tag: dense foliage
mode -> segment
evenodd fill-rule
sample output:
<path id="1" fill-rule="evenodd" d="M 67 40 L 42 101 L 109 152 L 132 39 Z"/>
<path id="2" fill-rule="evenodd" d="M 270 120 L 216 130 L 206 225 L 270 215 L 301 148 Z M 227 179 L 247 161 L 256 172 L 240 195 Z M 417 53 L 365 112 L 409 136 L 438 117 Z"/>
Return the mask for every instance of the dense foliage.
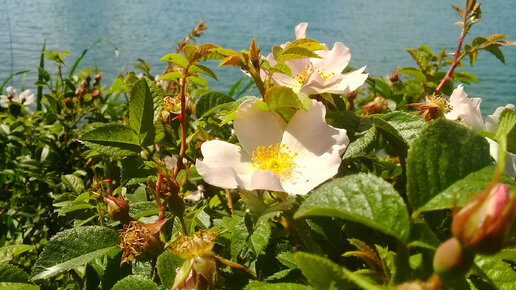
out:
<path id="1" fill-rule="evenodd" d="M 453 6 L 459 15 L 461 32 L 456 52 L 433 52 L 426 46 L 407 49 L 416 66 L 397 68 L 390 77 L 372 77 L 363 68 L 348 68 L 350 50 L 339 41 L 330 47 L 306 37 L 306 22 L 295 27 L 296 40 L 275 46 L 266 58 L 252 39 L 249 50 L 233 51 L 214 44 L 195 43 L 207 27 L 201 21 L 173 52 L 163 56 L 164 74 L 151 76 L 149 64 L 140 59 L 135 72 L 121 73 L 109 87 L 102 84 L 102 73 L 90 68 L 76 70 L 86 51 L 70 66 L 65 66 L 66 52 L 41 51 L 36 94 L 7 86 L 10 77 L 1 84 L 0 115 L 0 289 L 44 289 L 67 288 L 90 289 L 279 289 L 511 289 L 516 277 L 512 226 L 516 204 L 516 113 L 513 105 L 502 106 L 484 120 L 479 110 L 479 99 L 469 99 L 460 83 L 478 82 L 473 73 L 455 71 L 467 58 L 471 67 L 482 49 L 505 61 L 500 47 L 516 44 L 500 34 L 474 38 L 471 44 L 462 43 L 472 25 L 481 19 L 480 5 L 474 0 L 467 0 L 464 8 Z M 246 75 L 226 92 L 210 91 L 206 78 L 218 79 L 206 61 L 241 69 Z M 56 74 L 48 73 L 48 65 L 56 66 Z"/>

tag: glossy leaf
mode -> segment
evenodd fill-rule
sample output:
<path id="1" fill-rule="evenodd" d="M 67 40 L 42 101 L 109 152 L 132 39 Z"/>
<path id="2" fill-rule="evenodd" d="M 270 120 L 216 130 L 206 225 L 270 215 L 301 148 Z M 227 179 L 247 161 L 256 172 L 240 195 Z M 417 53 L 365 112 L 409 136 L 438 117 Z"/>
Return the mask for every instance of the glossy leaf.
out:
<path id="1" fill-rule="evenodd" d="M 141 150 L 139 139 L 135 132 L 130 128 L 118 123 L 108 123 L 95 128 L 87 132 L 80 137 L 79 141 L 94 150 L 100 153 L 117 156 L 126 156 L 139 153 Z"/>
<path id="2" fill-rule="evenodd" d="M 34 246 L 30 245 L 7 245 L 0 248 L 0 263 L 7 262 L 11 260 L 15 257 L 27 251 L 34 249 Z"/>
<path id="3" fill-rule="evenodd" d="M 228 95 L 224 93 L 219 92 L 210 90 L 201 95 L 198 100 L 195 106 L 196 114 L 197 117 L 200 118 L 212 112 L 214 108 L 220 105 L 229 103 L 234 101 L 234 99 Z"/>
<path id="4" fill-rule="evenodd" d="M 480 194 L 483 190 L 487 188 L 495 172 L 495 167 L 489 166 L 471 173 L 464 178 L 459 180 L 438 194 L 418 210 L 418 212 L 422 212 L 446 209 L 451 209 L 457 207 L 462 207 L 469 201 L 473 200 L 476 195 Z M 516 187 L 516 181 L 507 175 L 501 174 L 500 181 L 510 186 L 511 189 Z"/>
<path id="5" fill-rule="evenodd" d="M 69 229 L 59 233 L 50 240 L 39 257 L 34 266 L 32 274 L 32 280 L 46 279 L 57 275 L 64 271 L 72 269 L 78 266 L 84 265 L 92 260 L 102 256 L 112 250 L 116 250 L 120 241 L 117 231 L 108 228 L 97 226 L 88 226 Z"/>
<path id="6" fill-rule="evenodd" d="M 477 255 L 474 262 L 485 274 L 490 281 L 496 289 L 505 290 L 509 290 L 514 289 L 514 281 L 516 281 L 516 271 L 514 271 L 514 265 L 516 262 L 515 256 L 516 254 L 516 250 L 512 249 L 506 249 L 494 255 L 490 256 Z"/>
<path id="7" fill-rule="evenodd" d="M 154 108 L 153 99 L 148 85 L 146 79 L 141 79 L 133 86 L 129 102 L 129 121 L 131 127 L 137 135 L 139 140 L 139 145 L 147 146 L 153 143 L 155 131 L 153 124 L 154 114 Z"/>
<path id="8" fill-rule="evenodd" d="M 84 190 L 84 183 L 81 178 L 72 174 L 62 175 L 61 178 L 62 182 L 66 185 L 67 188 L 72 191 L 77 195 L 81 194 Z"/>
<path id="9" fill-rule="evenodd" d="M 167 73 L 159 78 L 159 80 L 173 80 L 184 77 L 184 75 L 180 72 L 175 71 Z"/>
<path id="10" fill-rule="evenodd" d="M 388 183 L 382 179 L 370 174 L 355 174 L 336 179 L 329 182 L 314 190 L 300 206 L 294 217 L 297 218 L 315 216 L 324 216 L 341 218 L 357 222 L 375 229 L 404 241 L 408 239 L 410 228 L 408 212 L 404 202 L 396 190 Z"/>
<path id="11" fill-rule="evenodd" d="M 113 287 L 112 290 L 132 290 L 136 289 L 141 290 L 157 290 L 159 289 L 157 284 L 155 283 L 150 279 L 135 275 L 130 275 L 117 282 Z"/>
<path id="12" fill-rule="evenodd" d="M 173 54 L 168 54 L 164 56 L 159 60 L 164 61 L 165 61 L 173 63 L 185 68 L 188 66 L 188 62 L 184 56 L 180 54 L 176 53 L 171 53 Z"/>
<path id="13" fill-rule="evenodd" d="M 172 285 L 173 286 L 176 275 L 176 269 L 182 267 L 184 260 L 170 251 L 165 251 L 158 257 L 156 266 L 162 285 L 167 289 L 171 289 Z"/>
<path id="14" fill-rule="evenodd" d="M 6 263 L 0 263 L 0 282 L 6 282 L 25 283 L 29 283 L 29 278 L 28 274 L 18 267 L 17 266 Z"/>
<path id="15" fill-rule="evenodd" d="M 252 281 L 243 289 L 248 290 L 308 290 L 313 289 L 308 286 L 300 284 L 290 283 L 269 283 L 256 281 Z"/>
<path id="16" fill-rule="evenodd" d="M 411 204 L 414 209 L 420 208 L 442 191 L 457 181 L 463 178 L 470 173 L 480 169 L 490 164 L 491 160 L 488 143 L 484 138 L 464 126 L 452 121 L 440 119 L 431 122 L 421 133 L 419 137 L 414 141 L 408 153 L 407 162 L 407 194 Z"/>

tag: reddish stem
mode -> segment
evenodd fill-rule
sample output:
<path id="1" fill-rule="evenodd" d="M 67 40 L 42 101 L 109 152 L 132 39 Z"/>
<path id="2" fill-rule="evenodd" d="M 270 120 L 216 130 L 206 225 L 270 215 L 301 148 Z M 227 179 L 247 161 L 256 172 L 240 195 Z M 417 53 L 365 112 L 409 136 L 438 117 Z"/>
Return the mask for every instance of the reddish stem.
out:
<path id="1" fill-rule="evenodd" d="M 181 144 L 180 151 L 178 156 L 177 163 L 174 173 L 174 177 L 176 177 L 178 172 L 182 169 L 186 168 L 183 162 L 183 158 L 185 154 L 187 148 L 186 137 L 186 125 L 187 127 L 186 120 L 186 76 L 188 69 L 188 65 L 185 69 L 185 77 L 182 79 L 181 86 L 180 98 L 181 102 L 181 110 L 179 119 L 181 127 Z"/>
<path id="2" fill-rule="evenodd" d="M 441 81 L 437 88 L 435 89 L 434 94 L 435 95 L 439 94 L 439 93 L 442 89 L 446 83 L 448 81 L 452 79 L 452 76 L 455 69 L 460 62 L 460 60 L 459 55 L 461 50 L 462 44 L 467 33 L 466 24 L 467 26 L 467 14 L 466 14 L 463 21 L 462 29 L 458 45 L 454 54 L 454 58 L 451 66 L 445 76 Z"/>

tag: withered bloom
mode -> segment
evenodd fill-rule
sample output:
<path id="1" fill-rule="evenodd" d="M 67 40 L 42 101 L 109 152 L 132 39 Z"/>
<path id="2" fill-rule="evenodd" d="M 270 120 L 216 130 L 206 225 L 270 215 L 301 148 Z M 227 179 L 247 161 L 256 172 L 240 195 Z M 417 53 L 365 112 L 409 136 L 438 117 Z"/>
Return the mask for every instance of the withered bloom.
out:
<path id="1" fill-rule="evenodd" d="M 148 224 L 143 224 L 137 221 L 130 221 L 128 225 L 124 225 L 124 229 L 120 234 L 120 238 L 121 242 L 120 247 L 123 253 L 121 263 L 130 262 L 136 257 L 144 253 L 147 253 L 155 255 L 159 254 L 162 250 L 163 246 L 157 234 L 166 221 L 167 220 L 161 220 L 154 223 Z"/>

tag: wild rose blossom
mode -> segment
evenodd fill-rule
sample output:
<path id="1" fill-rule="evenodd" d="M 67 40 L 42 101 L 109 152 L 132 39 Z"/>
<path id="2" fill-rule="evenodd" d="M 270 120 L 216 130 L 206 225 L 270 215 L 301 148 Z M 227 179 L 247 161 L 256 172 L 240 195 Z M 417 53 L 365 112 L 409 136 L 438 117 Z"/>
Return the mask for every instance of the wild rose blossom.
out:
<path id="1" fill-rule="evenodd" d="M 19 103 L 22 105 L 26 106 L 25 108 L 27 112 L 30 116 L 33 112 L 28 106 L 36 101 L 36 98 L 34 94 L 29 90 L 24 90 L 19 96 L 17 93 L 16 89 L 11 86 L 10 86 L 6 88 L 7 95 L 0 95 L 0 106 L 6 108 L 8 108 L 9 104 L 9 102 L 14 102 Z"/>
<path id="2" fill-rule="evenodd" d="M 282 85 L 292 88 L 296 93 L 311 94 L 329 93 L 340 94 L 346 93 L 355 90 L 363 84 L 369 75 L 364 72 L 365 66 L 359 69 L 349 73 L 343 74 L 342 71 L 348 66 L 351 56 L 350 50 L 341 42 L 336 42 L 331 50 L 319 50 L 314 52 L 322 58 L 305 58 L 288 60 L 284 62 L 291 70 L 292 76 L 279 73 L 273 73 L 272 80 L 278 85 Z M 296 39 L 306 38 L 306 29 L 309 23 L 303 22 L 295 27 Z M 267 57 L 271 66 L 277 65 L 277 62 L 271 52 Z M 289 43 L 284 43 L 283 47 Z"/>
<path id="3" fill-rule="evenodd" d="M 453 92 L 450 98 L 449 105 L 452 110 L 444 115 L 447 119 L 459 121 L 477 131 L 488 131 L 492 133 L 496 133 L 501 112 L 505 109 L 515 110 L 515 106 L 513 104 L 509 104 L 504 107 L 498 107 L 492 115 L 488 115 L 486 118 L 485 125 L 484 123 L 480 109 L 481 98 L 468 98 L 467 94 L 465 93 L 462 85 L 459 85 Z M 513 177 L 516 177 L 516 155 L 506 151 L 506 173 Z M 489 138 L 486 138 L 490 146 L 490 155 L 498 162 L 498 143 Z"/>
<path id="4" fill-rule="evenodd" d="M 199 173 L 207 183 L 224 188 L 240 188 L 246 190 L 262 189 L 304 195 L 321 183 L 335 175 L 341 162 L 341 156 L 349 142 L 345 129 L 337 129 L 327 124 L 325 118 L 326 108 L 321 102 L 313 101 L 308 111 L 298 110 L 287 124 L 278 114 L 260 109 L 256 100 L 247 100 L 240 105 L 236 112 L 234 123 L 234 131 L 242 147 L 222 141 L 214 140 L 203 143 L 201 149 L 204 159 L 196 161 L 196 166 Z"/>

